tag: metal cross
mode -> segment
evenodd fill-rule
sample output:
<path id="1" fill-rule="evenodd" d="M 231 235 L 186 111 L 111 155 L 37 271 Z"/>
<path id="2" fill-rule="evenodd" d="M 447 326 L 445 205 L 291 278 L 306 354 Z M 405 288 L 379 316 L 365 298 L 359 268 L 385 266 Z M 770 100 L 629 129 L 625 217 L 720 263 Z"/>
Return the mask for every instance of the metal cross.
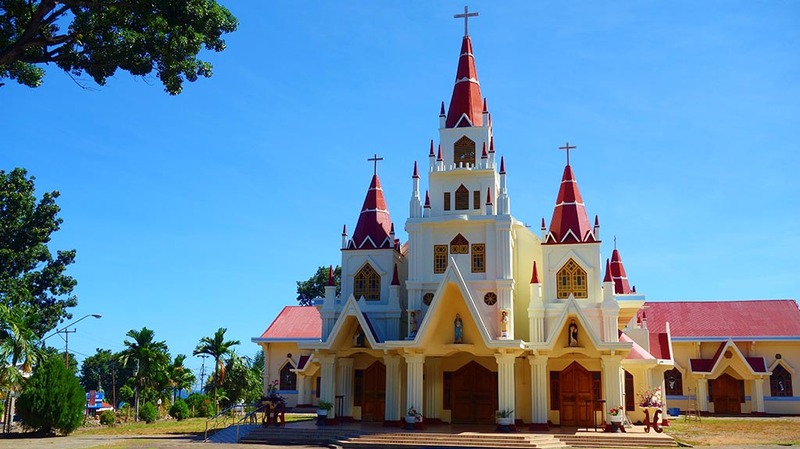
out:
<path id="1" fill-rule="evenodd" d="M 373 161 L 374 163 L 374 175 L 378 174 L 377 173 L 377 165 L 378 161 L 382 161 L 383 159 L 382 157 L 378 157 L 377 154 L 373 154 L 375 155 L 371 158 L 366 159 L 369 161 Z"/>
<path id="2" fill-rule="evenodd" d="M 462 14 L 457 14 L 452 17 L 457 18 L 463 18 L 464 20 L 464 24 L 465 30 L 464 35 L 468 37 L 468 18 L 471 17 L 475 17 L 479 16 L 479 13 L 477 12 L 470 13 L 468 10 L 468 6 L 464 6 L 464 13 Z"/>
<path id="3" fill-rule="evenodd" d="M 575 149 L 577 147 L 575 146 L 570 146 L 568 142 L 567 142 L 565 146 L 559 147 L 559 149 L 564 150 L 566 150 L 567 158 L 567 165 L 570 165 L 569 152 L 571 149 Z"/>

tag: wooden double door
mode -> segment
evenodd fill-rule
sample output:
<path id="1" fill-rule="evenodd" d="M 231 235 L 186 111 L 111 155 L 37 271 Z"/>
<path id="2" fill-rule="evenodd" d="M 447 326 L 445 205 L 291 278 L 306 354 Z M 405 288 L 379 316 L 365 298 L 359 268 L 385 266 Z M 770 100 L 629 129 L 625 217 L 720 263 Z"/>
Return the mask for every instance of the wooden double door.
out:
<path id="1" fill-rule="evenodd" d="M 386 370 L 383 363 L 376 361 L 364 371 L 364 376 L 362 412 L 362 421 L 369 422 L 383 422 L 385 415 Z"/>
<path id="2" fill-rule="evenodd" d="M 592 409 L 591 402 L 587 402 L 593 400 L 592 381 L 592 373 L 576 362 L 574 362 L 565 369 L 559 373 L 559 389 L 560 423 L 563 426 L 578 426 L 585 425 L 590 422 Z"/>
<path id="3" fill-rule="evenodd" d="M 451 396 L 452 400 L 451 417 L 453 424 L 494 424 L 498 398 L 497 379 L 497 373 L 485 368 L 473 360 L 452 374 Z"/>
<path id="4" fill-rule="evenodd" d="M 724 374 L 715 379 L 711 380 L 711 399 L 714 404 L 714 408 L 715 414 L 741 414 L 741 402 L 743 402 L 743 392 L 744 388 L 743 381 L 734 378 L 728 374 Z"/>

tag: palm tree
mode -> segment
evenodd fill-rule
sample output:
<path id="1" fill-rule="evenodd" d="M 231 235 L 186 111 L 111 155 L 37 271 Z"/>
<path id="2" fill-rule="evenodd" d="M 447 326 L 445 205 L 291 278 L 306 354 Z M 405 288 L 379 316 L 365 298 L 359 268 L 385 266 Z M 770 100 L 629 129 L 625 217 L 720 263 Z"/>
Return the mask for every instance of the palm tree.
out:
<path id="1" fill-rule="evenodd" d="M 196 379 L 191 370 L 184 366 L 184 362 L 187 356 L 183 354 L 178 354 L 175 358 L 170 369 L 170 381 L 173 391 L 173 403 L 175 402 L 180 391 L 184 391 L 189 392 Z"/>
<path id="2" fill-rule="evenodd" d="M 0 304 L 0 385 L 2 389 L 8 391 L 4 411 L 4 419 L 3 432 L 10 432 L 11 428 L 12 393 L 21 385 L 25 378 L 24 374 L 30 373 L 31 369 L 42 357 L 42 350 L 37 345 L 39 338 L 34 329 L 40 324 L 40 316 L 29 307 L 22 305 L 10 308 L 4 304 Z"/>
<path id="3" fill-rule="evenodd" d="M 225 373 L 225 368 L 224 357 L 230 354 L 232 346 L 240 344 L 240 340 L 231 340 L 225 341 L 224 333 L 228 330 L 225 328 L 219 328 L 215 333 L 213 337 L 202 337 L 198 345 L 194 351 L 193 355 L 205 354 L 211 356 L 215 360 L 214 381 L 214 400 L 217 405 L 217 389 L 224 379 Z"/>
<path id="4" fill-rule="evenodd" d="M 118 355 L 123 366 L 127 366 L 129 362 L 135 361 L 137 368 L 135 374 L 135 396 L 134 400 L 136 417 L 138 418 L 139 400 L 140 389 L 148 385 L 156 379 L 158 371 L 164 369 L 169 362 L 168 347 L 164 341 L 154 341 L 154 332 L 144 326 L 139 332 L 132 329 L 125 335 L 132 340 L 127 339 L 123 342 L 125 349 Z"/>

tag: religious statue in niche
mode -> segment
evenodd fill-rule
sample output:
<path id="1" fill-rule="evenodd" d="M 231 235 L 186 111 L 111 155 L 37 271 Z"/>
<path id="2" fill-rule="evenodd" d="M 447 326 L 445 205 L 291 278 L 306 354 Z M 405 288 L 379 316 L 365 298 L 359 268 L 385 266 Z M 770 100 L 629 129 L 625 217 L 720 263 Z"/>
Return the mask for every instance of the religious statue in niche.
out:
<path id="1" fill-rule="evenodd" d="M 353 336 L 353 347 L 364 347 L 364 333 L 361 327 L 362 326 L 358 326 Z"/>
<path id="2" fill-rule="evenodd" d="M 578 327 L 574 319 L 570 323 L 568 329 L 568 347 L 578 347 Z"/>
<path id="3" fill-rule="evenodd" d="M 417 317 L 417 312 L 415 311 L 411 311 L 409 315 L 409 336 L 410 338 L 414 338 L 416 336 L 418 328 Z"/>
<path id="4" fill-rule="evenodd" d="M 456 314 L 454 322 L 454 343 L 459 344 L 463 343 L 463 322 L 460 316 L 460 314 Z"/>
<path id="5" fill-rule="evenodd" d="M 509 316 L 508 315 L 507 311 L 503 310 L 501 314 L 500 321 L 501 337 L 508 337 Z"/>

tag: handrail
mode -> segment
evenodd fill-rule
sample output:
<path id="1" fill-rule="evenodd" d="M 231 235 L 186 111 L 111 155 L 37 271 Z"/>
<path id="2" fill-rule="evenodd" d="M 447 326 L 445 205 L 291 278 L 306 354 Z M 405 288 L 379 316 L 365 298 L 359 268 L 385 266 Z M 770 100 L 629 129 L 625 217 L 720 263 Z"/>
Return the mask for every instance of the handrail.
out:
<path id="1" fill-rule="evenodd" d="M 262 405 L 257 407 L 252 411 L 246 414 L 235 424 L 237 429 L 236 434 L 236 443 L 239 443 L 240 439 L 240 428 L 243 422 L 250 419 L 254 415 L 257 417 L 257 414 L 265 409 L 267 405 Z"/>
<path id="2" fill-rule="evenodd" d="M 239 404 L 235 404 L 225 409 L 214 416 L 207 419 L 205 425 L 204 442 L 208 442 L 208 438 L 209 430 L 213 431 L 218 430 L 216 429 L 230 425 L 235 418 L 236 410 L 246 407 L 250 407 L 249 405 Z M 209 429 L 209 424 L 213 422 L 213 427 Z M 237 429 L 237 442 L 238 440 L 238 427 Z M 222 425 L 219 425 L 221 421 Z"/>

